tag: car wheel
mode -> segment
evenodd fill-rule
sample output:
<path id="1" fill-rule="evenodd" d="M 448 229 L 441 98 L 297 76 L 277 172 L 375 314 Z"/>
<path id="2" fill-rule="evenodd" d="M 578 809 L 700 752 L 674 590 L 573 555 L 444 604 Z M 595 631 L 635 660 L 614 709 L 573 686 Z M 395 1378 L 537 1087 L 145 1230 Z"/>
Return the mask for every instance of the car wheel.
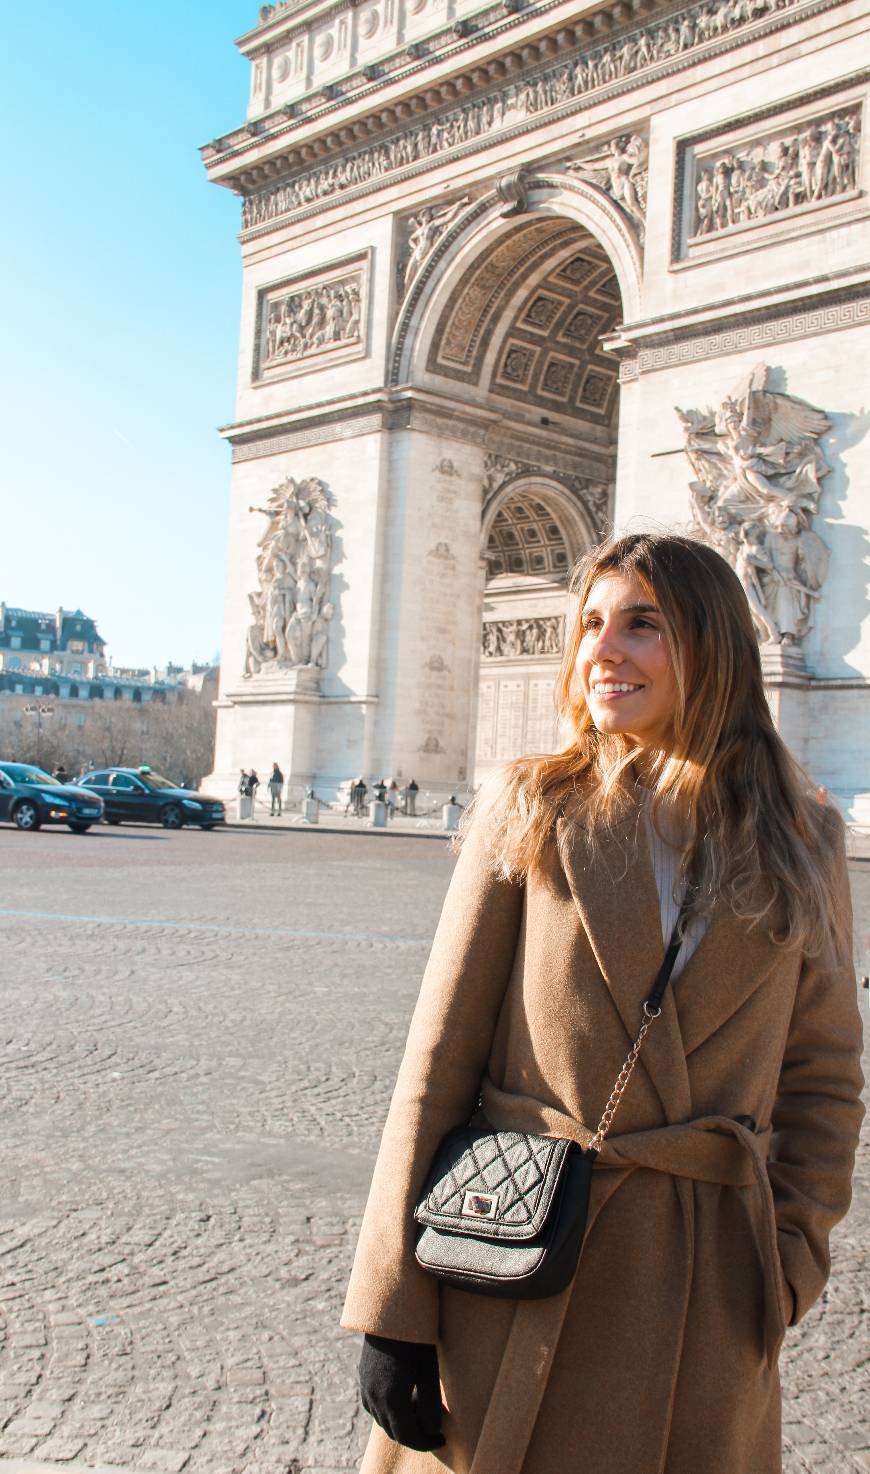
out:
<path id="1" fill-rule="evenodd" d="M 213 824 L 209 823 L 207 824 L 203 824 L 199 826 L 203 831 L 213 831 L 217 827 Z"/>
<path id="2" fill-rule="evenodd" d="M 91 824 L 86 822 L 70 821 L 68 827 L 74 834 L 82 834 L 86 832 L 91 828 Z"/>
<path id="3" fill-rule="evenodd" d="M 41 818 L 38 808 L 32 801 L 24 800 L 18 804 L 14 812 L 14 821 L 19 830 L 26 831 L 33 831 L 38 830 L 41 824 Z"/>
<path id="4" fill-rule="evenodd" d="M 117 818 L 108 818 L 104 821 L 110 825 L 119 825 L 121 821 Z"/>
<path id="5" fill-rule="evenodd" d="M 180 829 L 183 825 L 184 819 L 182 811 L 178 805 L 174 804 L 169 804 L 162 810 L 161 817 L 161 822 L 164 828 L 174 830 Z"/>

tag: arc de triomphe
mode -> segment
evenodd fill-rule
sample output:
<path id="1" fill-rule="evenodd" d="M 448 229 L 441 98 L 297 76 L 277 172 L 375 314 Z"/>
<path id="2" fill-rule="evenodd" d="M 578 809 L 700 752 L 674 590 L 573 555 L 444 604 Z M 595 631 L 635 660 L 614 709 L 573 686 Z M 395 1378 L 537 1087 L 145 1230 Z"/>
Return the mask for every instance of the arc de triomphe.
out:
<path id="1" fill-rule="evenodd" d="M 236 422 L 224 429 L 234 460 L 216 764 L 208 786 L 231 793 L 240 767 L 280 764 L 292 783 L 329 794 L 354 774 L 397 776 L 440 791 L 471 785 L 496 761 L 555 743 L 552 694 L 567 607 L 566 576 L 575 558 L 611 528 L 692 527 L 719 547 L 739 570 L 755 613 L 773 708 L 791 745 L 854 818 L 870 820 L 870 633 L 866 589 L 870 463 L 866 385 L 870 337 L 866 120 L 869 50 L 865 6 L 852 0 L 707 0 L 683 6 L 644 0 L 583 4 L 544 0 L 289 0 L 260 9 L 258 24 L 237 43 L 252 65 L 248 120 L 201 150 L 210 179 L 242 196 L 243 309 Z"/>

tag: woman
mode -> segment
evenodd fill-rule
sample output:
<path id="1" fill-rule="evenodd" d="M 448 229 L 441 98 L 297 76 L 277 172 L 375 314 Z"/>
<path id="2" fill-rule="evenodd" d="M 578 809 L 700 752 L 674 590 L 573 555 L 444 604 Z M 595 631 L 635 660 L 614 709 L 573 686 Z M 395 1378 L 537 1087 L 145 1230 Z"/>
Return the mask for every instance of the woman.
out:
<path id="1" fill-rule="evenodd" d="M 803 1316 L 826 1284 L 829 1230 L 845 1212 L 861 1110 L 860 1039 L 842 822 L 812 792 L 775 732 L 766 703 L 751 615 L 737 576 L 714 550 L 684 537 L 631 535 L 588 555 L 575 581 L 579 613 L 565 652 L 556 694 L 570 740 L 559 754 L 520 759 L 477 807 L 452 880 L 413 1020 L 364 1219 L 342 1323 L 366 1333 L 360 1372 L 364 1403 L 377 1418 L 363 1463 L 364 1474 L 775 1474 L 781 1470 L 779 1351 L 785 1328 Z M 681 899 L 689 902 L 675 975 L 594 1167 L 585 1241 L 573 1285 L 555 1298 L 515 1302 L 444 1287 L 415 1262 L 413 1210 L 439 1141 L 480 1107 L 491 1128 L 567 1137 L 587 1147 L 638 1026 Z"/>

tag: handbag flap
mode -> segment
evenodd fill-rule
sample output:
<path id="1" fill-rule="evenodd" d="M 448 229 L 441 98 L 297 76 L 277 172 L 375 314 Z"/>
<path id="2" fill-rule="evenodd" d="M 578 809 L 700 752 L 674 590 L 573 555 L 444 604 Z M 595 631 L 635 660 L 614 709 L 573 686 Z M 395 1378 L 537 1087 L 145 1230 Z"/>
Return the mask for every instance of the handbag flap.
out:
<path id="1" fill-rule="evenodd" d="M 483 1131 L 465 1126 L 446 1136 L 436 1157 L 414 1215 L 417 1223 L 451 1233 L 507 1240 L 528 1240 L 540 1234 L 554 1199 L 572 1142 L 566 1140 L 510 1131 Z"/>

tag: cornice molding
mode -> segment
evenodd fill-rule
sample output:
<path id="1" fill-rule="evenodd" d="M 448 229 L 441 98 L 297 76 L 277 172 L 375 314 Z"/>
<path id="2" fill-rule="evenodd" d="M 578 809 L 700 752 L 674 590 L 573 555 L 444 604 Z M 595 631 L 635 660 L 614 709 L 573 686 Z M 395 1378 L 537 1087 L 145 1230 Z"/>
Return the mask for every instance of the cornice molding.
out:
<path id="1" fill-rule="evenodd" d="M 289 136 L 307 123 L 327 119 L 347 105 L 369 98 L 398 83 L 416 79 L 434 67 L 503 36 L 564 6 L 564 0 L 541 0 L 531 3 L 500 1 L 459 23 L 463 28 L 458 35 L 456 20 L 417 40 L 405 44 L 376 62 L 377 78 L 370 77 L 371 67 L 362 66 L 290 103 L 253 118 L 202 146 L 200 152 L 208 168 L 219 167 L 258 148 L 266 136 L 271 141 Z M 673 0 L 616 0 L 564 23 L 558 32 L 569 46 L 579 36 L 620 37 L 627 32 L 625 17 L 629 11 L 633 21 L 646 16 L 649 23 L 667 21 L 674 12 Z M 490 69 L 492 80 L 503 58 L 481 58 L 474 66 Z M 317 24 L 355 5 L 353 0 L 350 6 L 337 4 L 316 18 Z M 549 37 L 539 36 L 523 42 L 523 52 L 547 43 Z M 304 20 L 297 29 L 306 28 Z"/>
<path id="2" fill-rule="evenodd" d="M 677 74 L 743 45 L 840 5 L 846 0 L 794 0 L 762 21 L 751 22 L 719 38 L 692 46 L 553 104 L 529 111 L 519 120 L 468 135 L 470 110 L 477 116 L 505 115 L 517 87 L 557 86 L 567 67 L 596 67 L 604 49 L 601 43 L 562 55 L 559 62 L 523 72 L 521 82 L 514 80 L 487 92 L 464 96 L 462 103 L 436 109 L 406 129 L 396 129 L 362 147 L 334 151 L 328 164 L 290 174 L 245 198 L 241 242 L 253 241 L 289 223 L 319 215 L 333 206 L 366 197 L 381 187 L 414 179 L 436 167 L 530 134 L 542 126 L 573 116 L 584 109 Z M 452 146 L 439 141 L 431 147 L 432 133 L 452 129 L 466 132 L 466 136 Z M 672 15 L 668 22 L 708 12 L 705 0 Z M 623 45 L 647 33 L 647 27 L 613 37 Z M 413 161 L 403 163 L 410 151 Z M 355 183 L 353 175 L 366 176 Z"/>
<path id="3" fill-rule="evenodd" d="M 618 350 L 626 355 L 620 367 L 620 384 L 630 383 L 646 373 L 750 350 L 755 350 L 870 323 L 870 283 L 864 281 L 853 286 L 816 294 L 803 300 L 797 311 L 794 302 L 771 304 L 716 318 L 714 329 L 705 331 L 699 324 L 681 327 L 673 324 L 643 334 L 641 342 L 633 342 L 630 326 L 620 331 Z"/>

